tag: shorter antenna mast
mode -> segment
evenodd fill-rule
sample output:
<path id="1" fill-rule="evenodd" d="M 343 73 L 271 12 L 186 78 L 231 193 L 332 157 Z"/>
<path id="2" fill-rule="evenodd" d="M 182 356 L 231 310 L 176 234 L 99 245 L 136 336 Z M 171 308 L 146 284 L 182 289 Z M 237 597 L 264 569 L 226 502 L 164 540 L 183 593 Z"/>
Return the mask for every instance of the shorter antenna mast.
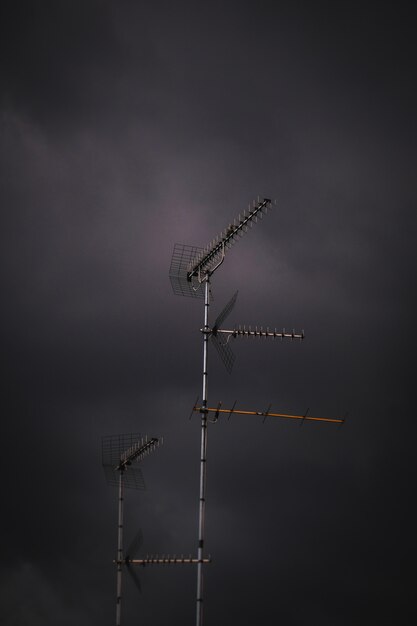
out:
<path id="1" fill-rule="evenodd" d="M 137 466 L 140 461 L 159 446 L 163 441 L 156 438 L 142 438 L 140 434 L 128 434 L 102 437 L 102 463 L 109 485 L 118 485 L 118 537 L 117 558 L 115 562 L 117 566 L 116 607 L 116 626 L 120 626 L 121 622 L 122 578 L 122 567 L 125 562 L 123 555 L 123 534 L 124 492 L 125 487 L 140 489 L 145 489 L 142 472 Z"/>

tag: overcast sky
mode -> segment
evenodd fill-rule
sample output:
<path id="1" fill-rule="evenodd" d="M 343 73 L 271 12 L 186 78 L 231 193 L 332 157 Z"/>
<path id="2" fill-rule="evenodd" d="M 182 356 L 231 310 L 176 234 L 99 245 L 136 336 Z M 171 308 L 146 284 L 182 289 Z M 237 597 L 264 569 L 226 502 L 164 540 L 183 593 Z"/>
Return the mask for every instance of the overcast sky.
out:
<path id="1" fill-rule="evenodd" d="M 107 485 L 101 465 L 101 437 L 130 431 L 164 438 L 164 445 L 142 462 L 147 491 L 128 491 L 125 498 L 126 545 L 141 527 L 144 554 L 196 554 L 200 442 L 199 416 L 188 419 L 196 397 L 201 395 L 203 301 L 175 296 L 167 279 L 174 243 L 205 246 L 258 196 L 276 199 L 278 205 L 231 250 L 212 280 L 212 321 L 237 289 L 240 295 L 228 322 L 305 330 L 305 342 L 231 341 L 237 360 L 230 376 L 213 350 L 209 354 L 209 404 L 271 411 L 348 417 L 344 427 L 237 416 L 210 426 L 208 435 L 206 547 L 213 561 L 205 570 L 205 625 L 212 626 L 268 624 L 338 626 L 410 624 L 416 619 L 415 460 L 416 425 L 413 365 L 416 274 L 416 60 L 415 21 L 406 3 L 336 2 L 168 2 L 27 0 L 1 3 L 1 142 L 0 155 L 2 307 L 2 490 L 0 596 L 0 622 L 6 626 L 102 626 L 115 624 L 117 491 Z M 155 626 L 195 623 L 196 572 L 192 566 L 140 570 L 142 594 L 125 578 L 122 623 Z"/>

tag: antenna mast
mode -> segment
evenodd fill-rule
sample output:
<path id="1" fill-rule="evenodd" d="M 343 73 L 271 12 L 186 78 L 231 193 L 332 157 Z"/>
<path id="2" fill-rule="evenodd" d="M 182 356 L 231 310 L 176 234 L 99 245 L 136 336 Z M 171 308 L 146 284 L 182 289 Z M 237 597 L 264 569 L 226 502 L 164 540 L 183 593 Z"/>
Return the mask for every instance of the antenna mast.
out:
<path id="1" fill-rule="evenodd" d="M 209 327 L 210 279 L 212 275 L 224 261 L 226 251 L 260 218 L 267 212 L 271 205 L 271 200 L 266 198 L 256 203 L 241 215 L 204 249 L 179 244 L 175 245 L 169 274 L 174 294 L 195 297 L 204 297 L 204 325 L 201 331 L 203 335 L 203 360 L 201 420 L 200 467 L 198 531 L 196 619 L 196 626 L 202 626 L 203 620 L 203 572 L 205 528 L 206 476 L 207 444 L 208 409 L 208 342 L 214 331 Z"/>
<path id="2" fill-rule="evenodd" d="M 148 440 L 148 438 L 143 439 L 140 434 L 131 434 L 102 437 L 102 463 L 109 485 L 118 486 L 118 537 L 116 566 L 117 564 L 116 589 L 116 626 L 121 626 L 122 577 L 122 566 L 131 562 L 124 558 L 123 551 L 123 535 L 124 525 L 123 520 L 124 506 L 124 487 L 144 490 L 145 486 L 141 470 L 137 465 L 146 456 L 157 448 L 163 441 L 154 437 Z"/>

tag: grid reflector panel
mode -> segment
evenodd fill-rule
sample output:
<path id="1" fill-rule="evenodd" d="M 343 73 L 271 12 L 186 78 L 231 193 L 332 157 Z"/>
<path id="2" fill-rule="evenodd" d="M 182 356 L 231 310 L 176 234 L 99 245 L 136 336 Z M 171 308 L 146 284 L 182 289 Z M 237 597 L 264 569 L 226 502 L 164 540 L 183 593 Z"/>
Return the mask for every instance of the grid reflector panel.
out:
<path id="1" fill-rule="evenodd" d="M 231 373 L 235 359 L 235 356 L 233 352 L 228 343 L 222 343 L 216 335 L 211 335 L 211 340 L 218 353 L 220 358 L 229 374 Z"/>
<path id="2" fill-rule="evenodd" d="M 175 244 L 170 266 L 169 275 L 174 294 L 184 296 L 199 298 L 204 298 L 204 290 L 198 281 L 196 275 L 190 282 L 187 278 L 187 274 L 191 263 L 202 253 L 203 249 L 195 246 L 191 246 L 179 243 Z"/>
<path id="3" fill-rule="evenodd" d="M 142 441 L 142 436 L 138 433 L 129 433 L 127 434 L 122 434 L 106 436 L 102 437 L 102 464 L 108 484 L 112 486 L 118 486 L 120 473 L 116 468 L 120 463 L 125 452 Z M 124 474 L 123 478 L 125 487 L 145 490 L 145 485 L 142 472 L 137 462 L 133 461 Z"/>

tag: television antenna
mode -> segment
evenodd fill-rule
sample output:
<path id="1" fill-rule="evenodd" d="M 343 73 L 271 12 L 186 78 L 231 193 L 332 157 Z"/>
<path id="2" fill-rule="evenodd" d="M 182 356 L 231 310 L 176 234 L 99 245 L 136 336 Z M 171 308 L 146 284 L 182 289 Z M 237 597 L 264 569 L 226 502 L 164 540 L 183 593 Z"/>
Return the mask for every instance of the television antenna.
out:
<path id="1" fill-rule="evenodd" d="M 204 324 L 201 330 L 203 337 L 202 403 L 197 408 L 197 401 L 191 412 L 197 411 L 201 414 L 200 475 L 198 542 L 196 626 L 202 626 L 203 618 L 203 580 L 206 484 L 207 435 L 208 421 L 216 422 L 221 413 L 240 414 L 263 416 L 264 420 L 268 417 L 274 417 L 300 420 L 301 425 L 305 420 L 343 424 L 344 418 L 317 418 L 308 415 L 308 411 L 303 415 L 293 415 L 281 413 L 271 413 L 270 407 L 265 411 L 245 411 L 235 409 L 236 401 L 231 409 L 221 409 L 221 404 L 216 408 L 208 406 L 208 342 L 212 342 L 225 366 L 230 374 L 235 358 L 229 341 L 238 337 L 254 338 L 293 339 L 304 340 L 304 332 L 289 332 L 266 329 L 241 326 L 223 330 L 221 326 L 235 305 L 237 297 L 237 291 L 217 318 L 213 326 L 209 326 L 210 280 L 212 275 L 224 261 L 226 251 L 258 221 L 271 208 L 272 202 L 267 198 L 262 199 L 255 202 L 206 247 L 202 248 L 175 243 L 169 274 L 172 287 L 175 294 L 189 297 L 204 298 Z"/>
<path id="2" fill-rule="evenodd" d="M 308 408 L 304 414 L 297 414 L 279 413 L 271 412 L 271 405 L 264 411 L 243 410 L 235 408 L 236 402 L 234 404 L 230 409 L 221 408 L 222 404 L 221 401 L 217 407 L 206 407 L 205 411 L 209 414 L 212 413 L 216 414 L 209 420 L 213 423 L 217 422 L 221 414 L 228 414 L 228 420 L 234 414 L 249 416 L 259 416 L 263 417 L 263 422 L 265 422 L 267 418 L 281 418 L 299 421 L 301 426 L 306 421 L 320 422 L 338 424 L 342 426 L 346 419 L 346 416 L 340 417 L 318 417 L 309 415 L 309 410 Z M 197 406 L 198 398 L 191 412 L 201 412 L 202 406 Z"/>
<path id="3" fill-rule="evenodd" d="M 163 443 L 163 439 L 142 437 L 138 434 L 132 433 L 112 436 L 106 436 L 102 438 L 102 463 L 108 483 L 113 486 L 118 486 L 118 537 L 116 567 L 117 565 L 116 596 L 116 626 L 120 626 L 121 622 L 122 578 L 123 565 L 126 565 L 136 585 L 140 588 L 140 584 L 130 567 L 131 560 L 130 556 L 136 551 L 142 541 L 141 530 L 137 535 L 131 545 L 125 558 L 123 552 L 123 542 L 124 492 L 125 488 L 132 488 L 144 490 L 145 486 L 141 469 L 138 465 L 143 458 L 155 450 L 159 445 Z"/>
<path id="4" fill-rule="evenodd" d="M 216 348 L 226 368 L 230 373 L 234 360 L 234 356 L 229 345 L 229 338 L 256 336 L 304 339 L 304 333 L 293 333 L 261 331 L 239 327 L 232 330 L 221 329 L 220 327 L 233 308 L 237 297 L 237 292 L 220 314 L 211 328 L 209 324 L 210 284 L 211 277 L 224 261 L 226 251 L 260 219 L 264 216 L 273 203 L 267 198 L 262 199 L 255 202 L 206 247 L 202 248 L 175 243 L 169 275 L 174 294 L 191 297 L 204 298 L 204 325 L 201 329 L 203 340 L 202 404 L 198 409 L 201 415 L 201 439 L 198 540 L 197 591 L 196 614 L 196 626 L 202 626 L 203 616 L 203 573 L 205 518 L 207 439 L 208 418 L 210 411 L 208 407 L 208 343 L 210 339 Z M 222 335 L 226 337 L 225 341 L 219 340 Z"/>

